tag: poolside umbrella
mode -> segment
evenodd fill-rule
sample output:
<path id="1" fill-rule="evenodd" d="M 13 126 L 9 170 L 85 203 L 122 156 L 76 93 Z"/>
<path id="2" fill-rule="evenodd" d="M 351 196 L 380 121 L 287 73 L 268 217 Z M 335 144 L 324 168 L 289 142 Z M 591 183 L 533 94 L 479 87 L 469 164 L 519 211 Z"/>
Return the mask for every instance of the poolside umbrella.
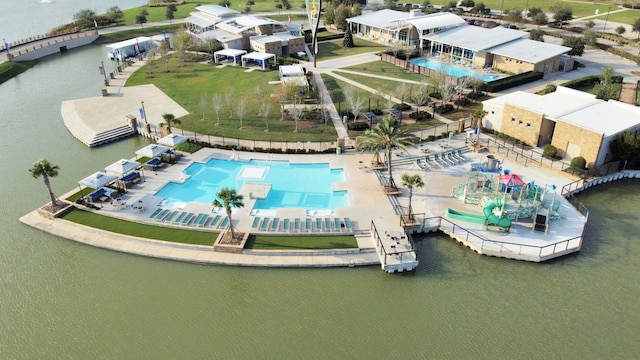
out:
<path id="1" fill-rule="evenodd" d="M 99 171 L 79 181 L 78 184 L 80 188 L 81 198 L 83 197 L 82 188 L 81 186 L 89 187 L 90 188 L 97 189 L 107 184 L 108 184 L 117 179 L 117 176 L 111 175 Z"/>
<path id="2" fill-rule="evenodd" d="M 174 134 L 172 133 L 162 138 L 157 141 L 158 144 L 167 146 L 173 148 L 179 144 L 180 144 L 187 141 L 188 137 L 182 135 Z"/>
<path id="3" fill-rule="evenodd" d="M 168 151 L 169 149 L 168 147 L 160 145 L 152 144 L 150 144 L 135 152 L 136 155 L 141 157 L 145 157 L 154 158 Z"/>

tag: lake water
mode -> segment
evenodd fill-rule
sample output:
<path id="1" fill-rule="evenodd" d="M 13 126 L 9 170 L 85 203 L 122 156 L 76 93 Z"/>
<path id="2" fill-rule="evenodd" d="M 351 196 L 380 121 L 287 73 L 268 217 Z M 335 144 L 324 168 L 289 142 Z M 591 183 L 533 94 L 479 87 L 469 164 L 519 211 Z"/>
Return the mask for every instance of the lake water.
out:
<path id="1" fill-rule="evenodd" d="M 95 68 L 104 55 L 102 47 L 86 47 L 48 58 L 0 87 L 2 130 L 0 134 L 0 263 L 0 359 L 70 358 L 75 359 L 241 358 L 280 359 L 402 358 L 511 359 L 633 359 L 640 351 L 640 285 L 640 243 L 637 235 L 640 231 L 640 185 L 622 183 L 615 186 L 605 186 L 580 196 L 592 213 L 581 253 L 540 264 L 535 264 L 480 256 L 444 236 L 430 236 L 418 241 L 420 268 L 410 274 L 386 274 L 377 267 L 322 269 L 273 269 L 194 265 L 145 258 L 98 249 L 61 239 L 22 225 L 17 218 L 49 200 L 41 179 L 33 179 L 27 171 L 36 160 L 46 158 L 61 168 L 60 176 L 52 180 L 53 190 L 59 195 L 77 186 L 77 181 L 146 145 L 148 140 L 134 138 L 91 150 L 72 137 L 61 122 L 60 104 L 63 100 L 100 95 L 101 77 Z"/>

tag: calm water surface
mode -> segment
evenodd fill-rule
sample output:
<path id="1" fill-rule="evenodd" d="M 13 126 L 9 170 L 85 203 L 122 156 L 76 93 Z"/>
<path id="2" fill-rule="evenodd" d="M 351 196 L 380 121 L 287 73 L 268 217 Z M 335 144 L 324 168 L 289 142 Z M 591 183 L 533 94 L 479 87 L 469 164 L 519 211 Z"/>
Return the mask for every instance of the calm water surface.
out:
<path id="1" fill-rule="evenodd" d="M 582 253 L 541 264 L 534 264 L 479 256 L 443 236 L 428 236 L 418 243 L 421 265 L 414 274 L 385 274 L 377 267 L 326 269 L 263 269 L 192 265 L 145 258 L 101 250 L 51 236 L 20 224 L 18 218 L 48 200 L 42 181 L 31 178 L 27 169 L 43 156 L 61 167 L 61 175 L 53 180 L 53 189 L 58 195 L 74 188 L 78 180 L 121 158 L 131 156 L 147 142 L 136 138 L 90 150 L 69 135 L 60 118 L 60 101 L 99 95 L 101 78 L 95 69 L 105 52 L 99 47 L 90 47 L 49 58 L 20 76 L 0 86 L 0 151 L 0 265 L 0 359 L 68 358 L 77 359 L 255 358 L 336 359 L 346 358 L 569 359 L 633 359 L 640 351 L 640 285 L 640 248 L 638 236 L 640 229 L 640 184 L 626 184 L 601 188 L 581 196 L 592 212 Z"/>

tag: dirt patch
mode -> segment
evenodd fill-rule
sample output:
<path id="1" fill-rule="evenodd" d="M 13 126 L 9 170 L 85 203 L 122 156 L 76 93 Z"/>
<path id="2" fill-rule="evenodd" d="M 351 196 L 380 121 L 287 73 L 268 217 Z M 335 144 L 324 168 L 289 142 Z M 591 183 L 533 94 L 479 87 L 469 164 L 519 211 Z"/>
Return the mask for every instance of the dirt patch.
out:
<path id="1" fill-rule="evenodd" d="M 618 101 L 630 104 L 635 105 L 636 87 L 636 85 L 628 83 L 623 83 L 620 98 L 620 100 Z"/>

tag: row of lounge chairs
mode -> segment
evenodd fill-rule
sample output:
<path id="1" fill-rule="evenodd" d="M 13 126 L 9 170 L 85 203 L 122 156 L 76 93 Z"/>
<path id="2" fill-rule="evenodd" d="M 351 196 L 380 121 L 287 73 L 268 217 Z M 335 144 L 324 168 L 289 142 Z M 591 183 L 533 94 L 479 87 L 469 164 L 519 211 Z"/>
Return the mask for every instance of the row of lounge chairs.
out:
<path id="1" fill-rule="evenodd" d="M 416 160 L 418 167 L 423 170 L 428 170 L 437 168 L 457 165 L 461 163 L 466 162 L 467 160 L 458 149 L 444 153 L 432 154 Z"/>
<path id="2" fill-rule="evenodd" d="M 148 161 L 143 165 L 144 169 L 149 170 L 155 171 L 159 169 L 160 168 L 164 167 L 165 163 L 160 158 L 156 157 Z"/>
<path id="3" fill-rule="evenodd" d="M 173 225 L 191 226 L 200 227 L 205 227 L 223 229 L 228 225 L 228 217 L 225 215 L 211 215 L 203 213 L 197 213 L 177 210 L 173 210 L 161 208 L 157 208 L 148 218 L 155 221 Z"/>
<path id="4" fill-rule="evenodd" d="M 272 218 L 268 217 L 255 217 L 251 227 L 252 231 L 257 232 L 306 233 L 349 233 L 353 232 L 353 228 L 349 218 L 327 217 L 306 218 L 304 219 L 296 218 L 292 219 L 286 218 L 282 220 L 277 217 Z"/>

